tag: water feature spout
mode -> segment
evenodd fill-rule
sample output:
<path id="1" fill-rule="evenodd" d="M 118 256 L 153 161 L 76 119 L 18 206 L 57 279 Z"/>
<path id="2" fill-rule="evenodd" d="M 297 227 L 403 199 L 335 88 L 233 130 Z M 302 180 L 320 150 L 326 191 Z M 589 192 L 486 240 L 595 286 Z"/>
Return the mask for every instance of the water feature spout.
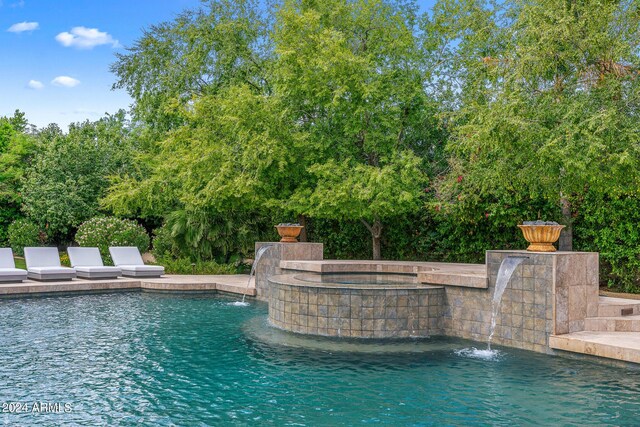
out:
<path id="1" fill-rule="evenodd" d="M 490 332 L 488 340 L 488 350 L 491 351 L 491 341 L 494 334 L 499 310 L 503 294 L 516 268 L 529 257 L 523 256 L 507 256 L 502 262 L 500 266 L 496 280 L 496 284 L 492 301 L 492 315 L 490 328 Z"/>
<path id="2" fill-rule="evenodd" d="M 256 252 L 255 257 L 245 289 L 241 301 L 233 303 L 234 305 L 243 306 L 247 306 L 250 304 L 245 301 L 246 295 L 250 285 L 251 279 L 255 276 L 255 272 L 259 262 L 264 254 L 266 253 L 268 249 L 269 249 L 275 246 L 272 244 L 268 244 L 259 248 Z"/>

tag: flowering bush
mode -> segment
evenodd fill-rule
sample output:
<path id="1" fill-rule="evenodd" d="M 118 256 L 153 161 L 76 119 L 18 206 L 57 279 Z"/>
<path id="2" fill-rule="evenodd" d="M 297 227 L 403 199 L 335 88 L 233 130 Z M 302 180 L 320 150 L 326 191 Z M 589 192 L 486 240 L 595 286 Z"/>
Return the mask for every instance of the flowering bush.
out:
<path id="1" fill-rule="evenodd" d="M 88 247 L 98 247 L 106 265 L 113 264 L 108 250 L 109 246 L 136 246 L 141 252 L 145 252 L 149 247 L 150 241 L 149 236 L 144 228 L 132 220 L 120 219 L 113 217 L 96 217 L 86 221 L 79 227 L 75 237 L 76 242 L 81 246 Z"/>
<path id="2" fill-rule="evenodd" d="M 7 231 L 9 243 L 15 254 L 20 256 L 24 256 L 24 247 L 43 245 L 47 239 L 46 234 L 37 225 L 30 221 L 25 219 L 19 219 L 10 224 Z"/>

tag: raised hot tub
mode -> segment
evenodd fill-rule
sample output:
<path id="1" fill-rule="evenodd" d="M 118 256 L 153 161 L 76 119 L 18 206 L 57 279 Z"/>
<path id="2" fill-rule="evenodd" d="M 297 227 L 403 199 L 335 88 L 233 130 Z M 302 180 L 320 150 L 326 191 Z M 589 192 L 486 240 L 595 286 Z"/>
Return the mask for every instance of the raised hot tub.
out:
<path id="1" fill-rule="evenodd" d="M 269 318 L 271 323 L 278 328 L 298 333 L 317 335 L 368 338 L 423 337 L 441 333 L 444 290 L 441 286 L 433 286 L 420 283 L 414 274 L 349 273 L 325 274 L 295 272 L 295 273 L 275 275 L 269 278 Z"/>

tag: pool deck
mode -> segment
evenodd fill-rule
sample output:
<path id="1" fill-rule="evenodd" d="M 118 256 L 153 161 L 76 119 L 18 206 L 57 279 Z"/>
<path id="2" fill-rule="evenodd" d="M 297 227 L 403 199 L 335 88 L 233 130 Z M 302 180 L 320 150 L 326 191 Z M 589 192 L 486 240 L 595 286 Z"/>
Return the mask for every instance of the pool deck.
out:
<path id="1" fill-rule="evenodd" d="M 418 282 L 434 285 L 442 285 L 478 288 L 488 288 L 488 276 L 485 264 L 474 264 L 429 262 L 367 261 L 359 260 L 355 261 L 343 260 L 288 260 L 280 262 L 280 268 L 284 269 L 323 273 L 372 273 L 385 274 L 389 273 L 404 274 L 416 274 Z"/>
<path id="2" fill-rule="evenodd" d="M 135 290 L 165 292 L 220 292 L 251 296 L 256 296 L 254 278 L 248 285 L 249 275 L 166 275 L 159 278 L 146 278 L 142 279 L 124 278 L 101 280 L 74 279 L 70 281 L 50 281 L 44 282 L 29 280 L 19 283 L 0 283 L 0 297 L 8 297 L 62 293 L 91 292 L 100 292 L 126 290 Z"/>

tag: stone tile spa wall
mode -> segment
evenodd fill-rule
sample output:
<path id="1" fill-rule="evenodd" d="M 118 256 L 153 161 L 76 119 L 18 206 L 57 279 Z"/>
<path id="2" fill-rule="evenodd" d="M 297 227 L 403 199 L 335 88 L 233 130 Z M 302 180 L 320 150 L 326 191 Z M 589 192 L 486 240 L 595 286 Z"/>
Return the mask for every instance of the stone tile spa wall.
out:
<path id="1" fill-rule="evenodd" d="M 322 244 L 294 244 L 277 244 L 270 255 L 259 263 L 256 284 L 258 298 L 269 302 L 269 317 L 275 326 L 298 333 L 369 338 L 439 335 L 452 336 L 486 342 L 489 337 L 492 313 L 492 299 L 501 262 L 508 256 L 524 256 L 529 257 L 516 268 L 504 293 L 498 312 L 493 343 L 540 352 L 550 353 L 549 336 L 585 330 L 585 318 L 598 316 L 598 253 L 558 252 L 549 253 L 518 251 L 488 251 L 486 255 L 487 288 L 471 287 L 454 281 L 456 285 L 420 283 L 404 287 L 342 285 L 336 286 L 319 286 L 295 283 L 294 276 L 306 270 L 303 262 L 293 270 L 280 269 L 280 260 L 322 260 Z M 256 243 L 256 249 L 264 244 Z M 349 272 L 341 267 L 340 272 Z"/>
<path id="2" fill-rule="evenodd" d="M 492 313 L 491 302 L 501 261 L 508 256 L 529 256 L 515 271 L 503 295 L 497 318 L 496 330 L 492 342 L 502 345 L 549 353 L 549 335 L 580 331 L 584 329 L 584 318 L 597 315 L 598 295 L 598 253 L 576 252 L 530 253 L 524 251 L 488 251 L 486 255 L 489 289 L 475 289 L 451 286 L 446 287 L 443 316 L 443 331 L 445 335 L 483 341 L 488 340 Z"/>
<path id="3" fill-rule="evenodd" d="M 423 286 L 419 289 L 387 289 L 303 286 L 281 283 L 281 280 L 286 282 L 289 276 L 285 275 L 270 278 L 271 294 L 269 301 L 269 319 L 274 326 L 297 333 L 339 337 L 376 338 L 398 338 L 414 336 L 424 337 L 441 334 L 442 315 L 444 291 L 442 287 Z"/>

